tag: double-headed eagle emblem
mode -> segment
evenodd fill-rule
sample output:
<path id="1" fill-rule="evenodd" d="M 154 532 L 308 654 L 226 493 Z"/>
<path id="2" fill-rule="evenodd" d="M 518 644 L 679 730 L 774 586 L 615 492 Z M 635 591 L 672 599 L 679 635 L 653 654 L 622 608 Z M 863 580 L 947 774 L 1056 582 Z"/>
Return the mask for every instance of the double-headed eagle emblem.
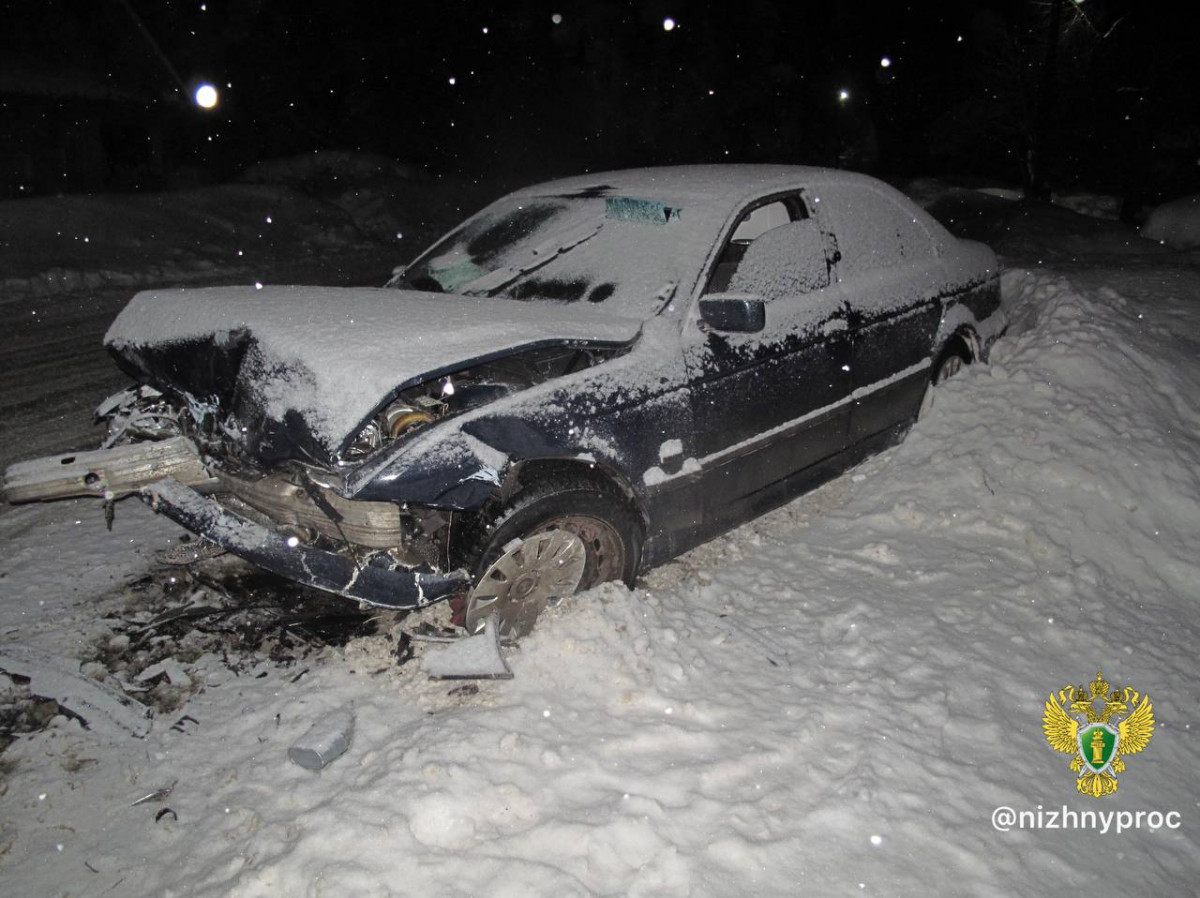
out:
<path id="1" fill-rule="evenodd" d="M 1123 757 L 1143 751 L 1152 736 L 1155 724 L 1151 700 L 1130 687 L 1110 690 L 1110 685 L 1099 671 L 1087 689 L 1069 684 L 1049 697 L 1044 708 L 1043 727 L 1047 740 L 1055 750 L 1072 755 L 1070 769 L 1078 774 L 1076 784 L 1078 792 L 1098 798 L 1115 792 L 1119 786 L 1116 775 L 1126 770 Z"/>

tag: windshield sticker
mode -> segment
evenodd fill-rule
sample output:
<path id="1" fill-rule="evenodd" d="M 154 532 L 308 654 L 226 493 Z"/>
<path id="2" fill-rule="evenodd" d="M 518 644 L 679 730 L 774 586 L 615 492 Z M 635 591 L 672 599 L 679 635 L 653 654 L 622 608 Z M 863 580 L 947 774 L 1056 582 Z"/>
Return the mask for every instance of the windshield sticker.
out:
<path id="1" fill-rule="evenodd" d="M 676 206 L 669 206 L 660 201 L 621 196 L 606 198 L 606 218 L 610 220 L 643 222 L 662 225 L 679 220 L 681 209 Z"/>

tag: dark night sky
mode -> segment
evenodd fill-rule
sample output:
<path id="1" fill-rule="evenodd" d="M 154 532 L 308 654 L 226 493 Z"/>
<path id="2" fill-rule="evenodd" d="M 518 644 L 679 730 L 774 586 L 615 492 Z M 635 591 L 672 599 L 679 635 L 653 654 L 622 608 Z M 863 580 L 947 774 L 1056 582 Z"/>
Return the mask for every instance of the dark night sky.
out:
<path id="1" fill-rule="evenodd" d="M 0 86 L 66 70 L 93 84 L 150 98 L 166 127 L 166 152 L 172 165 L 198 165 L 223 177 L 258 159 L 324 148 L 361 149 L 457 174 L 539 175 L 590 168 L 679 162 L 766 160 L 834 164 L 894 173 L 953 171 L 1019 179 L 1042 91 L 1041 77 L 1053 0 L 1012 0 L 912 3 L 649 0 L 642 2 L 346 2 L 295 0 L 52 0 L 12 5 L 0 44 Z M 1057 181 L 1119 179 L 1119 172 L 1155 164 L 1175 179 L 1196 175 L 1198 70 L 1190 33 L 1159 7 L 1126 0 L 1064 0 L 1058 47 L 1057 89 L 1047 152 Z M 222 104 L 208 113 L 182 102 L 169 65 L 186 85 L 205 77 L 222 88 Z M 139 18 L 162 52 L 158 57 L 134 20 Z"/>

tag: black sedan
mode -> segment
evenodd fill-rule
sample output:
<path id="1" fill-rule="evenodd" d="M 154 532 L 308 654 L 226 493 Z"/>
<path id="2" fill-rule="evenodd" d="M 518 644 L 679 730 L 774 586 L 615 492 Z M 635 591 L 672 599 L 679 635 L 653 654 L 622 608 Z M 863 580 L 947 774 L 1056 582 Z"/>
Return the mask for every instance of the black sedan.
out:
<path id="1" fill-rule="evenodd" d="M 930 387 L 968 362 L 984 359 L 1004 326 L 996 257 L 986 246 L 956 239 L 899 192 L 873 179 L 841 171 L 781 166 L 710 166 L 612 172 L 540 184 L 504 197 L 463 223 L 379 289 L 279 287 L 150 291 L 134 297 L 105 337 L 119 364 L 140 383 L 104 405 L 110 433 L 103 451 L 16 465 L 6 474 L 11 501 L 83 493 L 115 498 L 138 491 L 159 510 L 216 545 L 299 582 L 375 605 L 409 609 L 456 597 L 460 620 L 472 631 L 494 614 L 503 636 L 527 633 L 546 602 L 605 580 L 625 580 L 798 495 L 901 437 L 927 403 Z"/>

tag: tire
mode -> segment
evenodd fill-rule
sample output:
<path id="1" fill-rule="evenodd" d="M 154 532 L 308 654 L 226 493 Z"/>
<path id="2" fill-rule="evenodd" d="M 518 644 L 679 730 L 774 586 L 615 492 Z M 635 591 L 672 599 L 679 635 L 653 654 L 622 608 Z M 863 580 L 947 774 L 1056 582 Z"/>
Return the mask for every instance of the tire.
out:
<path id="1" fill-rule="evenodd" d="M 921 402 L 917 416 L 918 420 L 924 420 L 931 412 L 934 401 L 934 389 L 939 385 L 959 373 L 967 365 L 971 362 L 968 352 L 959 338 L 954 338 L 944 350 L 933 367 L 932 373 Z"/>
<path id="2" fill-rule="evenodd" d="M 572 532 L 582 542 L 585 558 L 577 592 L 607 581 L 619 580 L 632 587 L 640 564 L 642 543 L 642 530 L 640 521 L 628 502 L 616 492 L 591 482 L 553 476 L 532 485 L 515 496 L 507 505 L 479 518 L 462 543 L 461 563 L 472 572 L 476 585 L 509 548 L 514 540 L 527 540 L 535 535 L 557 530 Z M 532 626 L 531 619 L 520 623 L 501 619 L 501 637 L 525 635 Z M 465 607 L 465 622 L 470 630 L 475 607 L 473 598 Z"/>
<path id="3" fill-rule="evenodd" d="M 548 478 L 525 489 L 478 531 L 466 563 L 477 579 L 491 565 L 513 539 L 524 538 L 538 532 L 561 528 L 575 533 L 583 540 L 587 556 L 580 591 L 609 580 L 620 580 L 632 588 L 640 562 L 642 540 L 640 523 L 623 497 L 589 482 L 569 479 Z"/>

